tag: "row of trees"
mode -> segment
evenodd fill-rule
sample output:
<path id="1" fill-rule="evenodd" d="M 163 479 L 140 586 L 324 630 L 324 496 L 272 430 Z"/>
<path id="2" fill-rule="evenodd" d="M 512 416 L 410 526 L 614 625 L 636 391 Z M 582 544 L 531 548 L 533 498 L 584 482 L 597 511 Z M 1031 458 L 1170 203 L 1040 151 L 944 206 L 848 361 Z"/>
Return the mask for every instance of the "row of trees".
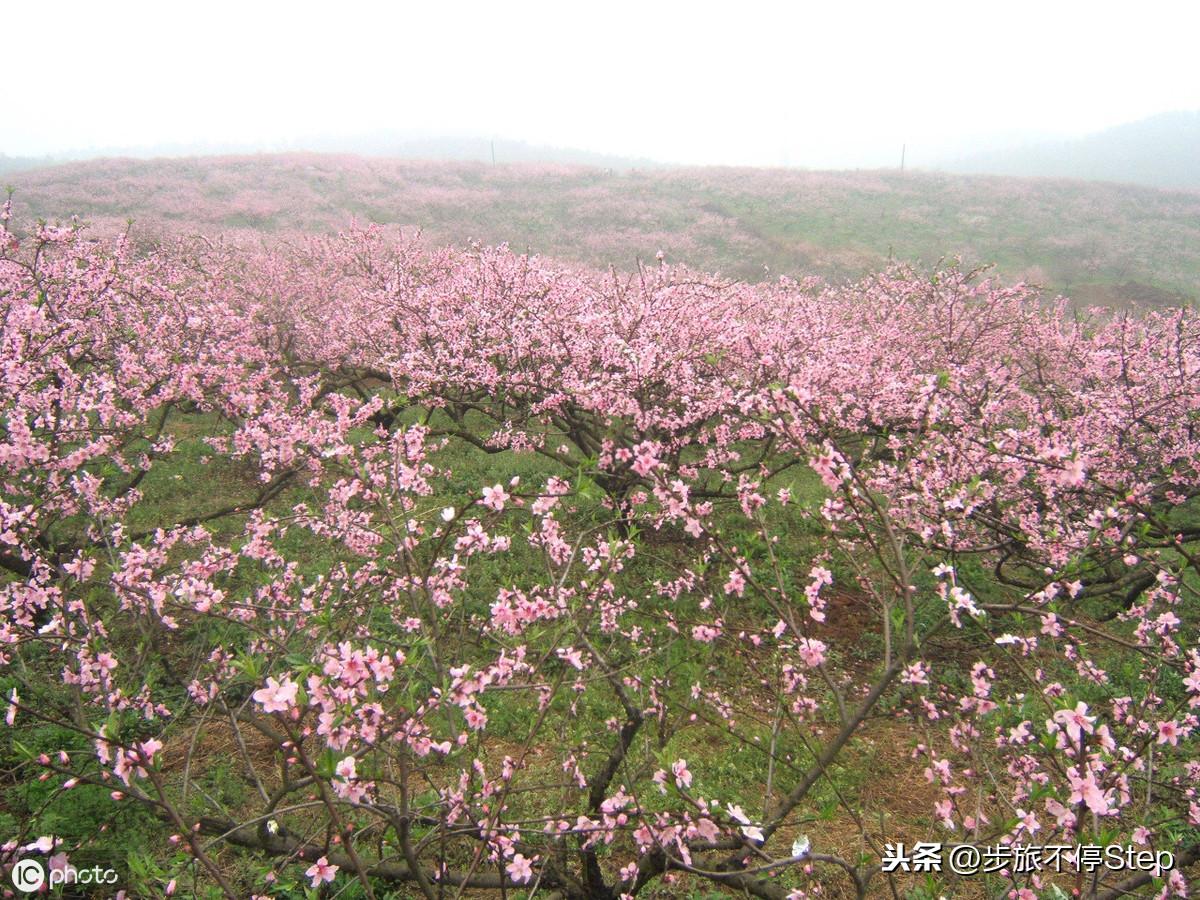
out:
<path id="1" fill-rule="evenodd" d="M 1092 873 L 1065 886 L 1108 898 L 1144 886 L 1185 897 L 1185 870 L 1200 857 L 1197 626 L 1200 322 L 1190 311 L 1080 321 L 1023 286 L 1003 287 L 957 269 L 926 276 L 898 268 L 847 287 L 787 280 L 751 287 L 664 265 L 628 276 L 566 269 L 500 249 L 430 250 L 379 229 L 257 247 L 187 239 L 143 249 L 44 225 L 16 239 L 5 216 L 0 263 L 0 663 L 15 772 L 149 809 L 178 852 L 161 879 L 232 897 L 344 885 L 373 898 L 402 883 L 432 899 L 482 888 L 575 898 L 631 896 L 682 875 L 765 898 L 801 897 L 837 882 L 859 897 L 898 884 L 878 864 L 889 831 L 837 787 L 861 737 L 882 721 L 908 722 L 945 835 L 974 842 L 1130 842 L 1177 853 L 1172 872 Z M 828 846 L 808 822 L 815 797 L 832 795 L 838 818 L 859 834 L 864 854 Z M 754 758 L 747 783 L 730 784 L 698 750 L 700 737 Z M 61 850 L 32 813 L 4 848 L 8 858 Z M 1005 888 L 1025 898 L 1051 889 L 1048 872 L 1005 873 Z M 188 504 L 162 503 L 164 484 L 187 478 Z M 852 637 L 834 627 L 847 614 L 870 625 Z M 230 800 L 211 779 L 235 778 L 246 790 Z M 229 861 L 232 846 L 260 865 Z M 497 466 L 471 469 L 480 452 Z"/>

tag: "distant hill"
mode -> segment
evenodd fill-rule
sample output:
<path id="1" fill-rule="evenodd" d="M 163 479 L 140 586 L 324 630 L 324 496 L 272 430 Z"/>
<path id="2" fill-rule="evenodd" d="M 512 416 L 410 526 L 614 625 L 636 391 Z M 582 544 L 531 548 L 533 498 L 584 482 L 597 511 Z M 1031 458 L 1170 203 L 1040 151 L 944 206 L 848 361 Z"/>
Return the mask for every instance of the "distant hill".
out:
<path id="1" fill-rule="evenodd" d="M 60 161 L 51 156 L 35 157 L 8 156 L 0 152 L 0 178 L 8 173 L 46 167 L 55 164 Z M 1 182 L 0 187 L 4 187 Z"/>
<path id="2" fill-rule="evenodd" d="M 1200 111 L 1182 111 L 1163 114 L 1118 126 L 1076 140 L 1039 143 L 1008 150 L 987 151 L 948 161 L 938 167 L 951 171 L 1005 175 L 1063 177 L 1111 181 L 1170 188 L 1200 189 Z"/>
<path id="3" fill-rule="evenodd" d="M 460 244 L 473 239 L 587 264 L 628 269 L 664 250 L 669 260 L 747 280 L 779 275 L 819 274 L 840 280 L 874 271 L 891 259 L 935 264 L 943 257 L 960 256 L 967 265 L 994 264 L 1003 278 L 1029 280 L 1082 301 L 1161 306 L 1200 296 L 1200 193 L 1081 181 L 889 171 L 812 172 L 782 169 L 714 168 L 623 169 L 540 163 L 429 162 L 310 153 L 150 160 L 103 159 L 13 173 L 15 223 L 80 215 L 96 229 L 117 228 L 134 218 L 137 234 L 152 235 L 159 229 L 330 232 L 355 220 L 420 228 L 430 242 Z"/>
<path id="4" fill-rule="evenodd" d="M 624 171 L 635 168 L 661 168 L 666 164 L 649 159 L 626 157 L 571 148 L 533 144 L 504 139 L 448 137 L 428 138 L 409 138 L 396 134 L 383 133 L 345 139 L 316 138 L 303 141 L 305 148 L 321 152 L 346 153 L 389 158 L 440 161 L 470 161 L 488 163 L 558 163 L 611 169 Z"/>
<path id="5" fill-rule="evenodd" d="M 497 163 L 558 163 L 624 171 L 636 168 L 662 168 L 668 164 L 646 158 L 621 156 L 565 147 L 531 144 L 521 141 L 472 137 L 415 137 L 401 132 L 381 131 L 369 134 L 343 137 L 313 136 L 270 145 L 226 143 L 165 144 L 83 149 L 38 157 L 8 156 L 0 152 L 0 177 L 3 173 L 106 158 L 158 159 L 309 152 L 343 154 L 413 160 Z"/>

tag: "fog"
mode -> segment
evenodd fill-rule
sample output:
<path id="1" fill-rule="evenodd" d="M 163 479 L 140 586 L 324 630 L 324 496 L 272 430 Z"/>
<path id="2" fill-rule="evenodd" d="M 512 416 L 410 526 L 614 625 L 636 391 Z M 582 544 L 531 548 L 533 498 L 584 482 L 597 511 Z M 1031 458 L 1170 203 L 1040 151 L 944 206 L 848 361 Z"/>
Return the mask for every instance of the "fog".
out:
<path id="1" fill-rule="evenodd" d="M 1200 5 L 1148 1 L 1112 14 L 1096 3 L 932 3 L 784 4 L 606 3 L 305 4 L 291 3 L 23 3 L 5 9 L 4 117 L 0 127 L 0 153 L 16 156 L 215 150 L 355 149 L 360 142 L 417 141 L 458 136 L 676 163 L 826 167 L 894 166 L 905 149 L 908 165 L 922 166 L 992 148 L 1066 139 L 1170 110 L 1200 108 L 1193 44 L 1200 27 Z"/>

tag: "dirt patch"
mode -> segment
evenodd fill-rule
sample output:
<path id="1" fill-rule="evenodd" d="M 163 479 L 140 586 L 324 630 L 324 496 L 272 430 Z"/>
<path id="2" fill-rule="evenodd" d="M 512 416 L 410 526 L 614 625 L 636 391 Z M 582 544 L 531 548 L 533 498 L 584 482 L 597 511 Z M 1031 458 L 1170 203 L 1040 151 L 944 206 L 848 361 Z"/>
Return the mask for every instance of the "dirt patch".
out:
<path id="1" fill-rule="evenodd" d="M 158 758 L 160 771 L 170 774 L 178 774 L 189 768 L 192 774 L 210 772 L 217 763 L 232 764 L 237 771 L 245 771 L 247 757 L 260 777 L 270 777 L 275 770 L 276 744 L 255 728 L 243 724 L 239 726 L 241 742 L 228 719 L 214 717 L 205 721 L 192 723 L 188 727 L 175 730 L 167 740 Z"/>

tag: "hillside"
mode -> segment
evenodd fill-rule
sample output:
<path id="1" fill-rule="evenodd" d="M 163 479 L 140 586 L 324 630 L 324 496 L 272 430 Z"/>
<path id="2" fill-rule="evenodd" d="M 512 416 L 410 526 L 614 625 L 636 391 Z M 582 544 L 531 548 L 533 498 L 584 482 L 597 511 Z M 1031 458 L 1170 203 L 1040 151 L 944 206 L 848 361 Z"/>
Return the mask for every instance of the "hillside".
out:
<path id="1" fill-rule="evenodd" d="M 727 168 L 608 171 L 604 169 L 540 164 L 431 163 L 347 156 L 306 154 L 147 160 L 107 159 L 10 174 L 17 221 L 79 214 L 98 228 L 135 220 L 143 234 L 163 225 L 203 230 L 241 228 L 274 231 L 333 231 L 355 219 L 419 227 L 430 240 L 460 244 L 473 239 L 594 265 L 628 268 L 663 251 L 670 260 L 748 280 L 761 280 L 765 265 L 774 274 L 813 272 L 837 278 L 857 276 L 892 258 L 931 264 L 946 256 L 961 256 L 966 264 L 994 263 L 1003 277 L 1028 279 L 1086 302 L 1166 304 L 1197 295 L 1200 282 L 1200 193 L 1072 181 L 888 171 L 821 172 Z"/>
<path id="2" fill-rule="evenodd" d="M 1071 141 L 1045 142 L 1007 150 L 986 151 L 951 161 L 943 167 L 960 172 L 979 172 L 1004 175 L 1084 178 L 1171 188 L 1200 189 L 1200 110 L 1166 113 L 1118 126 Z"/>
<path id="3" fill-rule="evenodd" d="M 40 157 L 26 156 L 10 156 L 0 152 L 0 177 L 10 173 L 33 169 L 44 168 L 58 164 L 61 161 L 49 156 Z"/>
<path id="4" fill-rule="evenodd" d="M 306 153 L 352 155 L 397 159 L 510 164 L 515 163 L 550 163 L 618 170 L 668 167 L 667 163 L 647 158 L 623 156 L 570 147 L 535 144 L 517 140 L 479 137 L 419 137 L 396 131 L 382 130 L 353 136 L 316 135 L 267 144 L 250 142 L 216 142 L 168 143 L 79 149 L 40 156 L 10 156 L 0 151 L 0 174 L 107 158 L 126 158 L 140 160 L 221 156 Z"/>

